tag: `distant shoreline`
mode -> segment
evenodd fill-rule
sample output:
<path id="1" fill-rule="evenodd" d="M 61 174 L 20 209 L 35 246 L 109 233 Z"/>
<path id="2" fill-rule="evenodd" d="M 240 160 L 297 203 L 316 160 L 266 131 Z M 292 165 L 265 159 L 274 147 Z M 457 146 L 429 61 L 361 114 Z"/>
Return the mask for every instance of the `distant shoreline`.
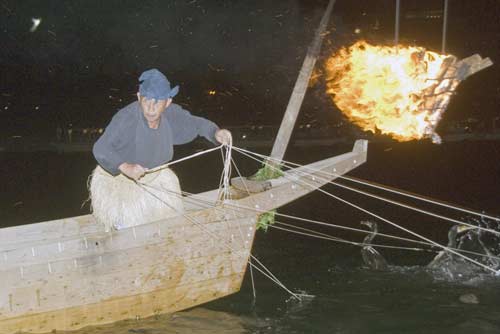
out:
<path id="1" fill-rule="evenodd" d="M 63 153 L 86 152 L 91 152 L 93 147 L 94 141 L 88 141 L 76 140 L 70 143 L 68 142 L 44 141 L 21 137 L 9 140 L 8 142 L 0 143 L 0 153 L 5 152 L 15 153 L 16 152 L 50 152 Z M 290 146 L 301 147 L 324 146 L 328 146 L 345 143 L 350 143 L 356 139 L 367 139 L 371 142 L 376 143 L 397 143 L 387 137 L 361 136 L 359 138 L 345 136 L 336 138 L 328 137 L 292 138 L 290 142 Z M 495 132 L 448 134 L 442 136 L 443 143 L 467 141 L 500 141 L 500 131 Z M 237 137 L 234 140 L 234 146 L 249 148 L 258 147 L 269 147 L 273 145 L 274 138 L 245 138 Z M 203 143 L 199 142 L 202 147 Z"/>

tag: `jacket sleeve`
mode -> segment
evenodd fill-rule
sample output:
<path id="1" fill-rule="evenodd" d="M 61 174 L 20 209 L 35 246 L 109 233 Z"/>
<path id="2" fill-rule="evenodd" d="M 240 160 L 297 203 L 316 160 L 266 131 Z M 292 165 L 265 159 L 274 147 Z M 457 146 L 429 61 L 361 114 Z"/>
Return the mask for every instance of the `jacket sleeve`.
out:
<path id="1" fill-rule="evenodd" d="M 172 106 L 174 107 L 171 114 L 166 117 L 171 117 L 170 122 L 173 134 L 173 144 L 176 145 L 184 144 L 192 141 L 198 136 L 202 136 L 216 145 L 219 144 L 215 138 L 215 134 L 219 127 L 211 121 L 204 118 L 191 115 L 188 111 L 183 109 L 179 106 Z"/>
<path id="2" fill-rule="evenodd" d="M 128 138 L 131 134 L 130 131 L 125 131 L 126 126 L 125 126 L 123 118 L 118 115 L 114 116 L 102 135 L 95 143 L 93 147 L 93 154 L 100 166 L 113 175 L 117 175 L 121 172 L 118 168 L 122 163 L 127 162 L 118 154 L 119 150 L 125 146 L 128 140 Z"/>

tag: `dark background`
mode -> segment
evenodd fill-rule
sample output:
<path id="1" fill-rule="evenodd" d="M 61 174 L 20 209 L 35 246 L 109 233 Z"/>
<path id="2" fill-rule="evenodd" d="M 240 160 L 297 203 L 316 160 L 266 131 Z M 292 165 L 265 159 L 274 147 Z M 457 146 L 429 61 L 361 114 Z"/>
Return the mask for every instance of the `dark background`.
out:
<path id="1" fill-rule="evenodd" d="M 16 135 L 49 139 L 54 137 L 56 126 L 72 123 L 76 128 L 105 126 L 117 110 L 135 99 L 138 75 L 147 68 L 157 67 L 182 88 L 176 100 L 195 114 L 208 117 L 223 126 L 279 124 L 306 52 L 328 1 L 269 0 L 241 1 L 217 0 L 156 1 L 0 0 L 0 140 Z M 253 251 L 290 289 L 317 296 L 313 300 L 300 305 L 292 304 L 286 294 L 256 273 L 257 299 L 255 307 L 251 307 L 251 282 L 248 276 L 240 293 L 213 303 L 209 307 L 257 319 L 263 326 L 249 325 L 248 331 L 256 333 L 499 333 L 499 283 L 469 281 L 464 284 L 443 281 L 426 273 L 425 266 L 435 253 L 379 249 L 392 266 L 388 273 L 377 273 L 363 268 L 359 248 L 290 234 L 275 229 L 266 233 L 258 231 Z M 500 183 L 500 141 L 446 142 L 439 146 L 426 141 L 401 143 L 376 141 L 370 143 L 368 160 L 350 175 L 498 215 L 498 190 Z M 89 210 L 86 182 L 96 163 L 90 152 L 60 154 L 55 152 L 0 152 L 0 228 L 86 214 Z M 474 75 L 461 84 L 442 121 L 443 125 L 470 118 L 488 121 L 499 114 L 499 26 L 500 2 L 491 0 L 450 0 L 447 52 L 462 58 L 476 53 L 492 59 L 495 65 Z M 320 72 L 325 59 L 340 47 L 362 38 L 381 44 L 393 44 L 395 0 L 337 0 L 316 69 Z M 402 0 L 400 41 L 426 47 L 434 51 L 441 50 L 442 0 Z M 445 245 L 450 223 L 341 190 L 331 184 L 324 189 Z M 319 192 L 315 192 L 278 210 L 282 213 L 357 228 L 360 221 L 372 218 Z M 220 180 L 221 165 L 219 151 L 174 165 L 184 191 L 198 192 L 215 188 Z M 299 122 L 338 123 L 343 118 L 326 95 L 323 81 L 319 80 L 306 95 Z M 303 164 L 352 150 L 350 142 L 331 146 L 290 148 L 285 159 Z M 413 205 L 468 222 L 466 214 L 409 201 Z M 244 175 L 251 175 L 260 166 L 234 152 L 234 157 Z M 365 235 L 324 228 L 323 233 L 361 242 Z M 141 322 L 133 322 L 135 332 L 164 332 L 161 321 L 155 321 L 154 330 L 144 329 Z M 475 293 L 481 304 L 470 305 L 459 302 L 460 294 Z M 378 220 L 381 233 L 403 234 L 392 227 Z M 193 147 L 178 147 L 176 157 L 193 154 Z M 36 32 L 30 32 L 32 17 L 40 17 L 42 21 Z M 269 147 L 260 147 L 257 152 L 269 154 Z M 394 244 L 377 236 L 376 243 Z M 122 333 L 121 329 L 110 329 L 105 332 Z M 195 328 L 195 323 L 188 323 L 185 328 Z M 303 225 L 318 231 L 317 225 Z M 283 222 L 301 224 L 278 217 Z"/>
<path id="2" fill-rule="evenodd" d="M 53 137 L 55 127 L 72 123 L 75 128 L 106 126 L 114 112 L 135 99 L 138 75 L 146 69 L 156 67 L 163 71 L 172 82 L 182 87 L 176 101 L 196 114 L 210 118 L 222 126 L 261 125 L 278 125 L 281 119 L 304 57 L 327 3 L 319 0 L 239 1 L 219 0 L 149 1 L 68 1 L 0 0 L 0 41 L 0 134 L 3 138 L 14 135 L 41 137 Z M 339 48 L 363 37 L 375 43 L 392 44 L 394 36 L 395 0 L 337 0 L 317 68 L 319 74 L 326 58 Z M 500 2 L 491 0 L 471 1 L 451 0 L 449 8 L 449 21 L 446 51 L 461 58 L 477 53 L 498 63 L 500 31 L 498 23 Z M 498 66 L 494 65 L 466 80 L 459 88 L 441 124 L 472 117 L 487 122 L 500 115 L 498 109 L 500 90 Z M 441 48 L 442 18 L 443 1 L 402 0 L 400 38 L 403 43 L 416 44 L 438 52 Z M 300 121 L 334 124 L 343 118 L 324 92 L 324 83 L 320 80 L 306 95 Z M 42 18 L 37 31 L 30 32 L 33 18 Z M 216 90 L 216 95 L 210 95 L 209 90 Z M 353 33 L 356 28 L 361 30 L 360 34 Z"/>

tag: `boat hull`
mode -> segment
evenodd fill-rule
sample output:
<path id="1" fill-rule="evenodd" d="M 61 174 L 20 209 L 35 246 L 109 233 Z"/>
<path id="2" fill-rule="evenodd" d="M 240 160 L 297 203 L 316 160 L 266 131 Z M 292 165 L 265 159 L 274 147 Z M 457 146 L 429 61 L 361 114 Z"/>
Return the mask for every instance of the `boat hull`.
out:
<path id="1" fill-rule="evenodd" d="M 20 331 L 34 333 L 45 333 L 50 332 L 57 328 L 59 330 L 74 330 L 91 325 L 99 325 L 132 318 L 139 319 L 166 313 L 172 313 L 214 300 L 239 291 L 243 275 L 242 273 L 181 286 L 155 290 L 147 293 L 104 300 L 97 303 L 72 307 L 40 313 L 26 315 L 2 321 L 0 327 L 4 333 L 14 333 Z"/>
<path id="2" fill-rule="evenodd" d="M 0 289 L 0 332 L 7 334 L 18 332 L 46 333 L 55 330 L 75 330 L 86 326 L 104 324 L 132 318 L 142 318 L 186 309 L 239 291 L 246 269 L 255 234 L 255 228 L 259 215 L 287 204 L 360 165 L 366 160 L 367 141 L 357 141 L 353 151 L 285 172 L 284 177 L 273 179 L 262 192 L 241 194 L 238 198 L 219 203 L 216 190 L 186 198 L 184 202 L 197 202 L 186 205 L 187 211 L 181 215 L 112 232 L 104 232 L 90 215 L 9 228 L 0 229 L 0 275 L 2 282 Z"/>

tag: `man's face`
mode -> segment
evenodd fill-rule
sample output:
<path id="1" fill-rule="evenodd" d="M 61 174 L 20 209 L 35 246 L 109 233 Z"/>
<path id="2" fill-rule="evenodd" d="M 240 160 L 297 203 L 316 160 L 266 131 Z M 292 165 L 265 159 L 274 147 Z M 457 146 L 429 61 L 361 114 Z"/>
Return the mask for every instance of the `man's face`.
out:
<path id="1" fill-rule="evenodd" d="M 143 114 L 146 119 L 150 125 L 158 123 L 160 119 L 162 112 L 169 106 L 173 99 L 161 100 L 149 99 L 138 94 L 138 99 L 142 109 Z"/>

